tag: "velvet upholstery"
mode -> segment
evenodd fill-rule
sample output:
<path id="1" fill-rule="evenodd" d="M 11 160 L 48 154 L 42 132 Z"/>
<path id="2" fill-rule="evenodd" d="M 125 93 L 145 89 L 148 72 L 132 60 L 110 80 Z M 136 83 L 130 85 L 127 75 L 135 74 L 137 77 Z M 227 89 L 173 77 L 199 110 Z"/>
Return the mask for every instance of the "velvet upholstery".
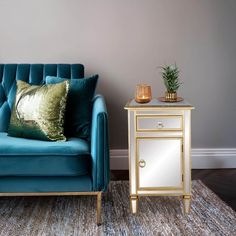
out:
<path id="1" fill-rule="evenodd" d="M 67 156 L 66 155 L 62 156 L 39 155 L 25 156 L 9 156 L 0 156 L 0 177 L 5 176 L 46 176 L 44 177 L 51 176 L 79 176 L 83 175 L 90 174 L 91 157 L 89 155 Z"/>
<path id="2" fill-rule="evenodd" d="M 80 64 L 0 64 L 0 162 L 0 172 L 5 168 L 0 179 L 0 192 L 36 192 L 101 191 L 106 190 L 109 180 L 109 157 L 108 134 L 108 120 L 105 102 L 101 95 L 96 96 L 92 101 L 91 128 L 91 143 L 75 137 L 69 138 L 69 142 L 59 142 L 53 143 L 45 141 L 31 140 L 26 140 L 19 138 L 7 137 L 6 132 L 8 128 L 11 111 L 14 101 L 16 90 L 16 80 L 22 80 L 32 84 L 37 85 L 45 83 L 46 76 L 53 76 L 67 78 L 84 78 L 84 66 Z"/>
<path id="3" fill-rule="evenodd" d="M 92 120 L 91 137 L 91 148 L 92 166 L 93 188 L 105 191 L 108 185 L 110 177 L 109 148 L 106 148 L 109 146 L 108 139 L 108 117 L 104 98 L 100 95 L 96 95 L 94 99 L 93 104 Z"/>
<path id="4" fill-rule="evenodd" d="M 1 177 L 0 186 L 0 192 L 40 192 L 38 193 L 47 192 L 85 192 L 94 191 L 92 187 L 92 180 L 90 176 L 88 175 L 82 175 L 84 176 L 74 177 L 17 177 Z"/>
<path id="5" fill-rule="evenodd" d="M 14 103 L 16 90 L 16 80 L 22 80 L 31 84 L 35 85 L 44 84 L 46 76 L 50 75 L 51 76 L 56 76 L 70 79 L 73 78 L 84 78 L 84 69 L 83 65 L 79 64 L 71 64 L 73 65 L 65 64 L 0 64 L 0 132 L 7 131 L 11 113 L 11 109 Z"/>
<path id="6" fill-rule="evenodd" d="M 71 79 L 70 81 L 69 90 L 66 108 L 65 119 L 65 134 L 68 136 L 75 136 L 81 138 L 85 138 L 90 140 L 91 115 L 92 109 L 92 100 L 94 96 L 98 78 L 98 74 L 90 77 L 86 77 L 80 80 L 76 79 Z M 46 76 L 46 84 L 51 84 L 60 83 L 66 80 L 66 79 L 58 77 Z"/>
<path id="7" fill-rule="evenodd" d="M 52 142 L 20 138 L 6 136 L 8 134 L 0 131 L 0 176 L 77 176 L 89 174 L 90 170 L 91 157 L 90 156 L 90 144 L 85 140 L 77 138 L 69 138 L 67 142 Z"/>
<path id="8" fill-rule="evenodd" d="M 25 156 L 40 155 L 45 156 L 49 155 L 62 156 L 66 155 L 67 156 L 86 155 L 90 155 L 90 146 L 89 142 L 83 139 L 78 138 L 74 137 L 68 138 L 68 141 L 64 142 L 54 142 L 32 139 L 28 139 L 13 137 L 8 136 L 6 132 L 0 132 L 0 155 L 13 156 Z"/>

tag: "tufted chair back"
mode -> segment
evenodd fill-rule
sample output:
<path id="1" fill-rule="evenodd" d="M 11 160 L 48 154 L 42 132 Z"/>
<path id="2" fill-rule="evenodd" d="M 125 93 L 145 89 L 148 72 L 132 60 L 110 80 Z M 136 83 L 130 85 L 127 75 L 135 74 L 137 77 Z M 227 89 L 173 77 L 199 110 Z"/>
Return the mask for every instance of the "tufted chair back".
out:
<path id="1" fill-rule="evenodd" d="M 50 75 L 51 76 L 56 76 L 70 79 L 71 78 L 84 78 L 84 66 L 80 64 L 0 64 L 0 132 L 6 132 L 8 129 L 9 122 L 11 114 L 11 109 L 14 103 L 15 96 L 16 90 L 16 80 L 22 80 L 31 84 L 36 85 L 43 84 L 46 76 Z"/>

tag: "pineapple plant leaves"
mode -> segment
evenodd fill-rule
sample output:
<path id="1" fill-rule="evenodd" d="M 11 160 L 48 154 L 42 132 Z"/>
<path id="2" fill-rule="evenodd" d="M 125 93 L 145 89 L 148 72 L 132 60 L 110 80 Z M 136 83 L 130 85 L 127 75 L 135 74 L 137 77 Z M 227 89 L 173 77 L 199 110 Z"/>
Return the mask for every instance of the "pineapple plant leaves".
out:
<path id="1" fill-rule="evenodd" d="M 164 83 L 164 84 L 166 88 L 169 93 L 172 93 L 177 91 L 181 84 L 179 81 L 179 70 L 177 66 L 176 67 L 176 63 L 175 65 L 170 65 L 162 67 L 160 67 L 162 76 Z"/>

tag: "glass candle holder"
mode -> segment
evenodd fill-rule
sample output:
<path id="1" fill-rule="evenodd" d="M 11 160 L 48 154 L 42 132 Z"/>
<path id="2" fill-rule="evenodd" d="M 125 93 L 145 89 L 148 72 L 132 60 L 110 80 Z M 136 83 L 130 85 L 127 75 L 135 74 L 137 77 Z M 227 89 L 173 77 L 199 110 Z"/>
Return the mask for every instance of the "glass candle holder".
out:
<path id="1" fill-rule="evenodd" d="M 147 103 L 151 101 L 152 97 L 151 90 L 151 86 L 150 86 L 146 84 L 138 84 L 136 87 L 135 101 L 139 103 Z"/>

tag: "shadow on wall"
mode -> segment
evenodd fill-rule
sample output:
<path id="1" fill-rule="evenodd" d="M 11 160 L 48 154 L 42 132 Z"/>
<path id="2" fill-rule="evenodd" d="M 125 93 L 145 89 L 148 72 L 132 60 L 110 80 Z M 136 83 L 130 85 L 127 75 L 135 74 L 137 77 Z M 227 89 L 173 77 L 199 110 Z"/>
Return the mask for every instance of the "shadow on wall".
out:
<path id="1" fill-rule="evenodd" d="M 97 93 L 103 95 L 105 99 L 107 107 L 109 118 L 109 140 L 111 149 L 119 149 L 128 148 L 128 124 L 127 111 L 123 108 L 127 102 L 133 94 L 136 83 L 135 81 L 129 80 L 129 86 L 124 86 L 124 82 L 117 79 L 117 75 L 108 75 L 108 73 L 104 71 L 101 71 L 101 67 L 94 65 L 93 64 L 93 68 L 88 68 L 85 62 L 86 73 L 86 77 L 87 76 L 97 73 L 99 74 L 99 78 L 97 88 Z M 130 84 L 134 83 L 134 85 Z"/>
<path id="2" fill-rule="evenodd" d="M 124 98 L 124 95 L 122 90 L 114 86 L 114 83 L 112 83 L 112 80 L 107 79 L 103 77 L 100 77 L 103 79 L 100 79 L 98 87 L 97 92 L 102 94 L 105 98 L 107 106 L 109 117 L 109 135 L 110 145 L 111 149 L 116 149 L 123 148 L 128 146 L 128 136 L 127 121 L 128 123 L 127 117 L 127 113 L 125 109 L 124 111 L 124 107 L 126 103 L 129 98 L 128 97 L 126 101 Z"/>

